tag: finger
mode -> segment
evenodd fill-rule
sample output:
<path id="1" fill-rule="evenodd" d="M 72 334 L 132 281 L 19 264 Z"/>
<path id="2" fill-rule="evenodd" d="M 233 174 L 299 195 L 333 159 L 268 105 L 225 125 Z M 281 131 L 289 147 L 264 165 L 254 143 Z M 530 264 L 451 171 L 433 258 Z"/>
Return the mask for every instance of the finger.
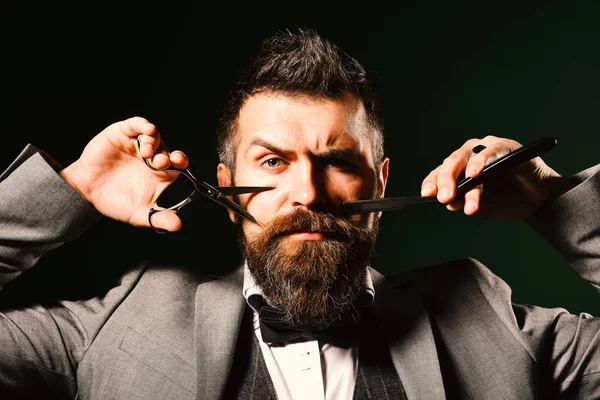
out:
<path id="1" fill-rule="evenodd" d="M 169 168 L 171 165 L 169 153 L 165 151 L 160 151 L 154 154 L 154 155 L 149 161 L 152 167 L 158 170 L 163 170 Z"/>
<path id="2" fill-rule="evenodd" d="M 153 214 L 151 217 L 152 228 L 160 230 L 165 230 L 171 232 L 177 231 L 181 228 L 182 224 L 181 220 L 177 214 L 173 211 L 160 211 Z"/>
<path id="3" fill-rule="evenodd" d="M 127 136 L 132 138 L 141 135 L 152 135 L 156 130 L 155 126 L 146 119 L 142 117 L 137 117 L 137 116 L 125 120 L 119 124 L 121 132 Z"/>
<path id="4" fill-rule="evenodd" d="M 487 147 L 480 152 L 472 155 L 469 159 L 466 167 L 465 174 L 468 177 L 474 178 L 480 174 L 485 167 L 505 155 L 521 146 L 518 142 L 508 139 L 502 139 L 491 136 L 488 136 L 482 140 L 482 144 Z"/>
<path id="5" fill-rule="evenodd" d="M 437 177 L 441 166 L 439 166 L 429 173 L 427 177 L 423 180 L 421 188 L 421 196 L 427 197 L 434 196 L 437 192 Z"/>
<path id="6" fill-rule="evenodd" d="M 444 204 L 450 204 L 455 197 L 456 189 L 456 184 L 459 176 L 466 166 L 472 144 L 467 141 L 468 145 L 466 144 L 454 152 L 444 160 L 438 173 L 436 186 L 438 187 L 437 196 L 439 201 Z"/>
<path id="7" fill-rule="evenodd" d="M 164 147 L 161 141 L 161 135 L 157 130 L 153 134 L 149 135 L 141 135 L 137 137 L 139 145 L 139 150 L 140 154 L 143 158 L 150 159 L 154 156 L 155 152 L 160 148 Z"/>
<path id="8" fill-rule="evenodd" d="M 446 204 L 446 208 L 451 211 L 456 211 L 460 210 L 464 208 L 464 198 L 454 198 L 451 203 Z"/>
<path id="9" fill-rule="evenodd" d="M 187 156 L 184 152 L 177 150 L 170 153 L 170 162 L 174 167 L 182 169 L 187 169 L 189 164 L 189 161 Z"/>
<path id="10" fill-rule="evenodd" d="M 472 215 L 476 214 L 479 210 L 482 193 L 483 189 L 483 184 L 466 193 L 464 197 L 464 213 L 467 215 Z"/>

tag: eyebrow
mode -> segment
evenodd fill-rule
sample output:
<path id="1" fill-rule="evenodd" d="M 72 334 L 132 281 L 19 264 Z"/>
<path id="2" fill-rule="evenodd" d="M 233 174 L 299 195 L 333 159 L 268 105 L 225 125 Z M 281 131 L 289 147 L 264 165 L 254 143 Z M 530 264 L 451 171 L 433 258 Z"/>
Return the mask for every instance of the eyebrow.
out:
<path id="1" fill-rule="evenodd" d="M 246 150 L 246 154 L 252 147 L 257 146 L 263 147 L 272 152 L 282 155 L 290 155 L 294 152 L 290 150 L 285 150 L 274 145 L 264 140 L 259 138 L 255 138 L 250 142 L 247 152 Z"/>
<path id="2" fill-rule="evenodd" d="M 328 159 L 342 159 L 350 157 L 360 157 L 361 155 L 360 151 L 354 148 L 340 148 L 336 149 L 330 149 L 324 152 L 316 154 L 312 153 L 312 155 L 319 158 Z M 258 146 L 263 147 L 270 151 L 285 156 L 289 156 L 295 152 L 291 150 L 286 150 L 276 146 L 260 138 L 256 138 L 251 141 L 248 148 L 247 152 L 254 146 Z"/>
<path id="3" fill-rule="evenodd" d="M 361 153 L 357 149 L 351 148 L 342 148 L 338 149 L 331 149 L 326 151 L 322 153 L 315 155 L 320 158 L 331 159 L 343 159 L 355 157 L 360 157 Z"/>

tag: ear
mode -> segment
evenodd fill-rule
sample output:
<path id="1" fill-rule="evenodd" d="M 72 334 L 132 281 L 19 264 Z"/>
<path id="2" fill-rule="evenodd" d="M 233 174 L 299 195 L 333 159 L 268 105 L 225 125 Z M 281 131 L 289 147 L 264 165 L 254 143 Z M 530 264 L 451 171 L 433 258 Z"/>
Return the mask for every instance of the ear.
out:
<path id="1" fill-rule="evenodd" d="M 380 198 L 384 198 L 389 172 L 389 164 L 390 160 L 386 157 L 381 164 L 380 169 L 378 172 L 378 177 L 377 177 L 379 185 L 379 193 L 376 195 Z M 380 211 L 377 215 L 377 218 L 381 218 L 382 213 Z"/>
<path id="2" fill-rule="evenodd" d="M 233 179 L 230 168 L 223 163 L 219 163 L 217 169 L 217 178 L 219 186 L 232 186 Z M 236 216 L 234 212 L 228 209 L 229 218 L 232 222 L 236 223 Z"/>
<path id="3" fill-rule="evenodd" d="M 385 190 L 388 178 L 389 170 L 389 164 L 390 160 L 386 157 L 383 161 L 381 165 L 380 169 L 378 172 L 379 190 L 378 197 L 383 198 L 385 194 Z"/>

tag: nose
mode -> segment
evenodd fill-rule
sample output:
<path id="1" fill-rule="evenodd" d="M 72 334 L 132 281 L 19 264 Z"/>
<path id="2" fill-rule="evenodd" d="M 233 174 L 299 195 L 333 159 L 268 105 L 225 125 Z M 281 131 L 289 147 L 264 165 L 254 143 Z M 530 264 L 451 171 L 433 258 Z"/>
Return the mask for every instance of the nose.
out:
<path id="1" fill-rule="evenodd" d="M 290 182 L 290 188 L 289 201 L 294 208 L 299 207 L 303 207 L 310 210 L 317 211 L 323 211 L 327 202 L 326 200 L 327 196 L 325 185 L 325 173 L 311 162 L 306 162 L 297 166 L 296 171 L 292 174 Z"/>

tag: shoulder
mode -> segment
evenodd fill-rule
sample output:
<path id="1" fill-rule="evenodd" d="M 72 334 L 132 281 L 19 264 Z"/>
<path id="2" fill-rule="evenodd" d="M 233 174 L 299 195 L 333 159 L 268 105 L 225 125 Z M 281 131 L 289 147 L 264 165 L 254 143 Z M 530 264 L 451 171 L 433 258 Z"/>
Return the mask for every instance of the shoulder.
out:
<path id="1" fill-rule="evenodd" d="M 155 263 L 142 263 L 123 275 L 119 284 L 109 291 L 106 296 L 97 299 L 98 309 L 102 309 L 109 305 L 111 309 L 108 318 L 122 327 L 135 327 L 139 333 L 153 334 L 152 330 L 159 325 L 164 327 L 165 331 L 184 331 L 190 327 L 197 303 L 197 297 L 200 292 L 206 294 L 202 299 L 209 298 L 214 294 L 219 294 L 228 299 L 237 293 L 243 298 L 241 287 L 242 268 L 238 268 L 220 275 L 210 274 L 198 267 L 186 265 L 170 265 Z"/>
<path id="2" fill-rule="evenodd" d="M 240 265 L 228 269 L 224 268 L 221 272 L 208 271 L 198 265 L 157 263 L 153 262 L 147 262 L 143 267 L 139 267 L 129 272 L 132 276 L 129 280 L 138 279 L 136 286 L 143 290 L 157 290 L 161 293 L 182 293 L 189 290 L 195 292 L 197 287 L 210 282 L 218 282 L 225 285 L 241 285 L 243 278 L 243 269 Z"/>
<path id="3" fill-rule="evenodd" d="M 469 302 L 484 302 L 491 305 L 496 312 L 503 314 L 512 314 L 512 291 L 509 285 L 480 261 L 476 259 L 467 257 L 457 259 L 447 262 L 413 269 L 384 277 L 376 273 L 374 280 L 375 293 L 388 293 L 400 288 L 411 288 L 420 292 L 422 297 L 433 304 L 455 302 L 459 300 Z"/>
<path id="4" fill-rule="evenodd" d="M 426 288 L 438 290 L 451 286 L 470 286 L 474 285 L 485 291 L 494 291 L 510 293 L 510 289 L 506 282 L 494 273 L 480 261 L 469 257 L 465 257 L 442 263 L 421 267 L 391 275 L 384 276 L 378 275 L 388 285 L 392 285 L 409 281 L 417 283 L 424 289 Z"/>

